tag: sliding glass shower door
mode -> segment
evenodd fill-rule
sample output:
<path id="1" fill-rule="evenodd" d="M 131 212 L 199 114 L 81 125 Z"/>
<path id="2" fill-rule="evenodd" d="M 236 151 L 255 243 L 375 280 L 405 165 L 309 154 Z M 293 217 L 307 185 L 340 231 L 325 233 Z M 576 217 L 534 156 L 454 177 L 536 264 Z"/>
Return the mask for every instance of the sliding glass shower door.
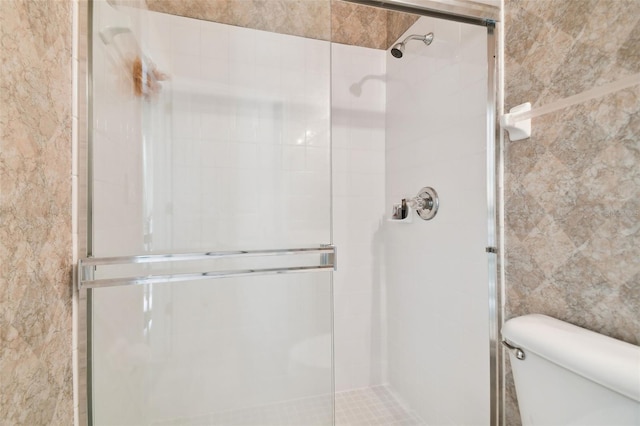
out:
<path id="1" fill-rule="evenodd" d="M 228 22 L 233 10 L 218 18 L 207 15 L 201 20 L 184 17 L 190 10 L 147 10 L 163 2 L 143 2 L 132 7 L 130 2 L 94 1 L 92 15 L 90 188 L 92 211 L 90 216 L 91 254 L 80 262 L 80 287 L 89 291 L 89 366 L 90 422 L 97 425 L 184 424 L 333 424 L 332 308 L 331 273 L 336 260 L 331 237 L 330 110 L 330 44 L 325 40 L 256 29 L 249 23 Z M 328 1 L 312 2 L 316 8 L 330 8 Z M 230 2 L 228 7 L 245 7 L 245 2 Z"/>

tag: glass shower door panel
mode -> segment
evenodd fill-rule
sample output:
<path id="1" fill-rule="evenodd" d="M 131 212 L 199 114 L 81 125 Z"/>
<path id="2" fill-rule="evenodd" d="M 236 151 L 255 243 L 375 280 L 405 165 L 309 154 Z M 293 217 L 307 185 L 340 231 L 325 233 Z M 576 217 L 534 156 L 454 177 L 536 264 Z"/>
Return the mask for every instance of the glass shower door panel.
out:
<path id="1" fill-rule="evenodd" d="M 330 103 L 330 42 L 149 11 L 145 1 L 95 0 L 92 4 L 92 62 L 91 255 L 100 259 L 159 254 L 264 251 L 331 244 Z M 297 261 L 281 262 L 266 256 L 249 266 L 234 260 L 223 260 L 214 271 L 204 269 L 198 281 L 169 282 L 89 288 L 91 324 L 90 382 L 92 422 L 99 425 L 180 424 L 333 424 L 332 387 L 331 271 L 279 274 L 280 269 L 299 268 Z M 328 0 L 305 3 L 324 11 L 317 16 L 330 17 Z M 114 267 L 117 276 L 141 271 L 126 264 Z M 227 278 L 202 279 L 221 270 Z M 246 7 L 246 2 L 230 2 L 229 7 Z M 177 267 L 167 275 L 185 273 Z M 268 275 L 256 275 L 254 270 L 267 271 Z M 249 271 L 249 276 L 232 276 Z"/>
<path id="2" fill-rule="evenodd" d="M 330 425 L 333 417 L 330 272 L 317 273 L 229 278 L 219 280 L 94 289 L 93 316 L 94 320 L 93 337 L 93 418 L 96 425 L 180 424 L 234 425 L 238 424 L 275 425 L 287 424 Z M 117 315 L 109 307 L 119 305 Z"/>

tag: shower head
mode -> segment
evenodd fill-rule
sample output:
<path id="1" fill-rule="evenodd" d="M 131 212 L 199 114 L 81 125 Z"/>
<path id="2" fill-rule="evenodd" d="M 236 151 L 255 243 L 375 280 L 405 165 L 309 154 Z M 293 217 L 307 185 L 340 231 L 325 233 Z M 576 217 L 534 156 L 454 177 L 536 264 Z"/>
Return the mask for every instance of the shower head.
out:
<path id="1" fill-rule="evenodd" d="M 395 44 L 391 49 L 391 54 L 396 58 L 402 58 L 404 53 L 406 43 L 411 40 L 418 40 L 424 42 L 427 46 L 431 44 L 435 35 L 431 32 L 425 35 L 410 35 L 407 37 L 400 43 Z"/>
<path id="2" fill-rule="evenodd" d="M 396 58 L 402 58 L 404 52 L 404 48 L 405 44 L 403 43 L 398 43 L 392 47 L 391 52 L 392 56 L 394 56 Z"/>

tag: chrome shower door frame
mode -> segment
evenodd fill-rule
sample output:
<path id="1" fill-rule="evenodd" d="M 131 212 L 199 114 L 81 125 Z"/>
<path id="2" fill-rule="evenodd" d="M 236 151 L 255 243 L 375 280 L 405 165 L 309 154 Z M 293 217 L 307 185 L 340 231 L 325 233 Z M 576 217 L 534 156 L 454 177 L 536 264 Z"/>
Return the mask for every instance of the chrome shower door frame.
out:
<path id="1" fill-rule="evenodd" d="M 501 59 L 499 42 L 501 37 L 500 10 L 496 7 L 460 0 L 345 0 L 350 2 L 483 26 L 487 27 L 488 87 L 487 112 L 487 168 L 488 232 L 487 239 L 489 268 L 490 364 L 490 374 L 491 426 L 504 425 L 503 352 L 500 346 L 499 331 L 503 321 L 504 262 L 503 163 L 503 137 L 496 120 L 502 112 L 502 94 L 500 84 Z M 77 257 L 91 257 L 91 195 L 90 191 L 91 168 L 87 166 L 92 154 L 91 149 L 89 125 L 92 121 L 91 108 L 91 68 L 92 0 L 79 0 L 77 8 L 78 17 L 77 50 L 79 66 L 74 75 L 76 88 L 78 92 L 77 103 L 78 115 L 77 132 L 78 143 L 76 154 L 80 177 L 76 197 L 78 238 L 74 243 Z M 91 377 L 88 359 L 89 355 L 91 322 L 87 309 L 91 302 L 93 289 L 86 286 L 80 287 L 76 269 L 74 273 L 74 386 L 76 419 L 80 425 L 90 424 L 92 402 L 90 389 Z"/>

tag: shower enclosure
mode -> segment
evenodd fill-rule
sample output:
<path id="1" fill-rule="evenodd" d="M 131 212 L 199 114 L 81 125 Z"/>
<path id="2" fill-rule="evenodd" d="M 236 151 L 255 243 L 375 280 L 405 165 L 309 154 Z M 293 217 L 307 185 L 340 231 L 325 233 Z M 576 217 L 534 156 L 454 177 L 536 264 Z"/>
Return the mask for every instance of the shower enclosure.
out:
<path id="1" fill-rule="evenodd" d="M 87 308 L 80 321 L 86 328 L 86 422 L 97 425 L 182 424 L 250 425 L 411 424 L 488 424 L 496 419 L 495 328 L 497 324 L 496 257 L 495 34 L 496 8 L 471 2 L 463 7 L 444 2 L 417 10 L 400 1 L 389 2 L 389 10 L 343 1 L 181 2 L 104 0 L 90 2 L 88 38 L 90 47 L 87 256 L 79 262 L 78 283 Z M 403 221 L 392 218 L 393 205 L 413 198 L 422 187 L 435 187 L 440 201 L 437 216 L 423 221 L 412 206 Z M 371 19 L 384 27 L 387 38 L 373 48 L 354 33 L 353 19 Z"/>

